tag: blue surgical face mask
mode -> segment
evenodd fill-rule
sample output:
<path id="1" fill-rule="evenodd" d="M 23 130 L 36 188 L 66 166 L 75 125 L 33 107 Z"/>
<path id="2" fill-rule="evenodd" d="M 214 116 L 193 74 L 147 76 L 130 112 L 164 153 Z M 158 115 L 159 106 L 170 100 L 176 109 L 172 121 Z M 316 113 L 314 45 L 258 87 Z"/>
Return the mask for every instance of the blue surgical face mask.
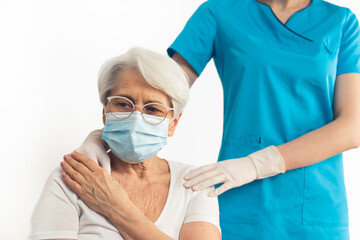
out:
<path id="1" fill-rule="evenodd" d="M 153 125 L 146 122 L 143 119 L 140 112 L 136 111 L 131 114 L 131 116 L 125 119 L 118 119 L 130 114 L 126 113 L 107 113 L 105 125 L 103 132 L 102 139 L 107 142 L 111 150 L 117 157 L 126 162 L 131 163 L 139 163 L 152 157 L 160 151 L 167 143 L 169 119 L 166 118 L 164 121 L 157 125 Z M 151 118 L 159 118 L 155 116 L 147 116 Z M 119 118 L 115 117 L 117 114 Z"/>

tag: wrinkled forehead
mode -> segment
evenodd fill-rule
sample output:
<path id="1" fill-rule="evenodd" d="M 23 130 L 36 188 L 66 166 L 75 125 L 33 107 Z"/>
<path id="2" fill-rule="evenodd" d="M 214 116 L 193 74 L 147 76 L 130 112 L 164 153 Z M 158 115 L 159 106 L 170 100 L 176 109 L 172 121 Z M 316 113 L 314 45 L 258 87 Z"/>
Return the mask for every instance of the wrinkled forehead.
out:
<path id="1" fill-rule="evenodd" d="M 131 68 L 123 71 L 116 76 L 115 85 L 111 92 L 110 91 L 110 96 L 124 96 L 132 101 L 136 104 L 145 104 L 151 102 L 156 102 L 161 103 L 169 107 L 172 107 L 171 100 L 167 94 L 160 90 L 150 85 L 140 73 L 137 69 Z"/>

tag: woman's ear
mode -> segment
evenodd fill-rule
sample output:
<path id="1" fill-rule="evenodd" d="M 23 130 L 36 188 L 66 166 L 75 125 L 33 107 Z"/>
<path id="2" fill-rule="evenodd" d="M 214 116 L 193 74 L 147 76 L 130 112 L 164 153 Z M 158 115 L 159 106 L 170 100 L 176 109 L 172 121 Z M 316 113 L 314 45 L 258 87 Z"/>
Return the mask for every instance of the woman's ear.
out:
<path id="1" fill-rule="evenodd" d="M 173 136 L 178 123 L 182 115 L 182 113 L 180 113 L 177 117 L 173 118 L 173 119 L 170 123 L 168 129 L 168 136 L 171 137 Z"/>

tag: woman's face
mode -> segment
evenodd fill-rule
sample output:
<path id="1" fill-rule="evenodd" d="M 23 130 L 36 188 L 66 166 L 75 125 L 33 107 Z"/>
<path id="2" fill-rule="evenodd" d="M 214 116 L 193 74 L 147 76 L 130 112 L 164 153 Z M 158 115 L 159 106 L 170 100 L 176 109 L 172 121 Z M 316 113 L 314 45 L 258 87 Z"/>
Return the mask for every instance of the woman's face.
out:
<path id="1" fill-rule="evenodd" d="M 109 96 L 120 96 L 125 97 L 129 99 L 136 105 L 142 106 L 148 103 L 160 103 L 172 108 L 171 102 L 168 96 L 164 93 L 148 84 L 139 72 L 135 68 L 131 68 L 120 73 L 116 79 L 116 85 L 111 92 Z M 173 135 L 178 122 L 182 114 L 175 118 L 169 125 L 168 134 L 169 137 Z M 166 118 L 170 119 L 174 117 L 173 111 L 169 111 Z M 105 125 L 105 111 L 103 111 L 103 122 Z M 136 107 L 136 111 L 141 111 L 141 107 Z M 105 108 L 108 112 L 108 103 Z"/>

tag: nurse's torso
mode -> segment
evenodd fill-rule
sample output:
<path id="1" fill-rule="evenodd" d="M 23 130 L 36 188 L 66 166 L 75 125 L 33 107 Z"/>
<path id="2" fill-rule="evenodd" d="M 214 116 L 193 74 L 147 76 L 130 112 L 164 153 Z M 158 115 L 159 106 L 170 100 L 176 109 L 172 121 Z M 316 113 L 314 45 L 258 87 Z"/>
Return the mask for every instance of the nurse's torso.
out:
<path id="1" fill-rule="evenodd" d="M 345 10 L 320 0 L 314 0 L 310 6 L 294 14 L 285 25 L 279 21 L 268 6 L 254 0 L 218 0 L 216 18 L 217 23 L 214 59 L 224 89 L 224 131 L 219 160 L 243 157 L 253 152 L 271 145 L 280 145 L 326 124 L 333 120 L 332 105 L 336 75 L 337 57 L 339 50 L 342 22 L 346 16 Z M 347 205 L 343 174 L 342 156 L 338 155 L 312 166 L 289 171 L 285 174 L 262 180 L 231 190 L 219 196 L 221 224 L 223 239 L 348 239 L 348 224 Z"/>

